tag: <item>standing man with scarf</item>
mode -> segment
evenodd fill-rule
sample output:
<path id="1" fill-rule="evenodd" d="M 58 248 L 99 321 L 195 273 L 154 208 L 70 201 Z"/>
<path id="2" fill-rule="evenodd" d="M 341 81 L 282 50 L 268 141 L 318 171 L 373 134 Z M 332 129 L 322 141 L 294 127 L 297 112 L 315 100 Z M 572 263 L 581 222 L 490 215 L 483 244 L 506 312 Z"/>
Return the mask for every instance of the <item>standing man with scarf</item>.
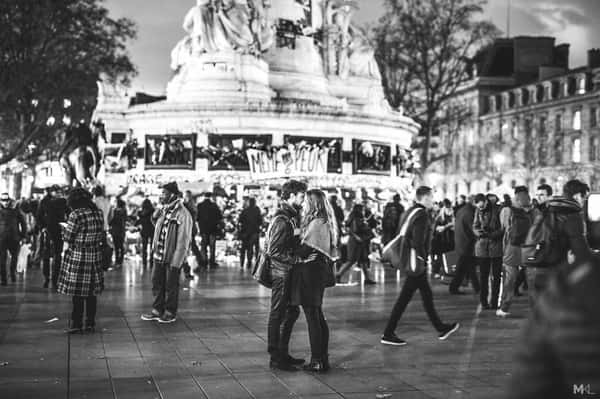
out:
<path id="1" fill-rule="evenodd" d="M 161 323 L 171 323 L 176 321 L 178 303 L 179 283 L 180 271 L 191 244 L 193 220 L 191 214 L 185 207 L 176 183 L 171 182 L 161 186 L 162 192 L 159 200 L 163 206 L 158 212 L 158 217 L 153 240 L 153 254 L 154 264 L 152 278 L 154 301 L 152 311 L 141 316 L 144 321 L 157 320 Z"/>

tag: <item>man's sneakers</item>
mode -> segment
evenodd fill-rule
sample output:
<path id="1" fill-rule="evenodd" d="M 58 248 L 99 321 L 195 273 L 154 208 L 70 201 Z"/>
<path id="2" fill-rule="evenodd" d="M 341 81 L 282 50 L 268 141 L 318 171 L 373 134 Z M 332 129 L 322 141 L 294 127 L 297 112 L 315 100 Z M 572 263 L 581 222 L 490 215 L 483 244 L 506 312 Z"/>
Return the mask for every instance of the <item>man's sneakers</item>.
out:
<path id="1" fill-rule="evenodd" d="M 145 321 L 153 321 L 158 320 L 162 317 L 161 316 L 158 311 L 157 311 L 153 309 L 150 313 L 144 314 L 142 314 L 141 319 Z"/>
<path id="2" fill-rule="evenodd" d="M 439 340 L 446 340 L 446 339 L 460 328 L 460 324 L 458 323 L 452 323 L 454 324 L 446 325 L 440 332 L 439 336 Z"/>
<path id="3" fill-rule="evenodd" d="M 385 345 L 398 346 L 403 346 L 407 344 L 407 342 L 401 339 L 394 334 L 389 335 L 385 334 L 381 338 L 380 342 Z"/>
<path id="4" fill-rule="evenodd" d="M 510 312 L 504 311 L 501 308 L 496 311 L 496 316 L 503 318 L 510 316 Z"/>
<path id="5" fill-rule="evenodd" d="M 176 315 L 172 314 L 168 312 L 166 312 L 159 318 L 158 322 L 163 324 L 167 324 L 172 323 L 176 321 Z"/>

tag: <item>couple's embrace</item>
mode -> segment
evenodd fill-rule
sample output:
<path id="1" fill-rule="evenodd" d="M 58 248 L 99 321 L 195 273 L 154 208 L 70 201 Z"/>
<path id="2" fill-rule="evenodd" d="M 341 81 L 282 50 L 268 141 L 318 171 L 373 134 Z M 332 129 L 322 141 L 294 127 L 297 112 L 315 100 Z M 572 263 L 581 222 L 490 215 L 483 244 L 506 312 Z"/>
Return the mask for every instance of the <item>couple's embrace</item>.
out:
<path id="1" fill-rule="evenodd" d="M 335 284 L 335 277 L 332 271 L 332 263 L 337 254 L 338 230 L 333 210 L 322 190 L 307 190 L 306 184 L 298 181 L 290 180 L 284 184 L 282 188 L 279 208 L 268 229 L 265 251 L 271 262 L 272 282 L 272 295 L 268 326 L 268 349 L 270 356 L 270 367 L 287 371 L 294 371 L 304 363 L 303 359 L 293 358 L 289 352 L 289 343 L 294 324 L 300 315 L 299 306 L 303 308 L 308 326 L 311 351 L 311 362 L 304 366 L 305 371 L 324 372 L 329 369 L 328 349 L 329 337 L 329 328 L 322 310 L 323 297 L 325 288 Z"/>

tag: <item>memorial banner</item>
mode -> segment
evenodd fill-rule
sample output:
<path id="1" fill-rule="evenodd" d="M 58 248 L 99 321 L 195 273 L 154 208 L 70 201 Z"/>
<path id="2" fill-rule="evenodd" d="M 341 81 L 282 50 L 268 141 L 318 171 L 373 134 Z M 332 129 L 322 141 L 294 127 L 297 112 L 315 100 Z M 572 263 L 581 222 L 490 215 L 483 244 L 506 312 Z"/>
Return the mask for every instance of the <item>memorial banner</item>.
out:
<path id="1" fill-rule="evenodd" d="M 327 174 L 328 158 L 328 149 L 324 148 L 306 146 L 293 149 L 285 148 L 270 151 L 264 150 L 248 149 L 247 153 L 252 179 L 262 179 L 291 177 L 314 176 L 322 176 Z"/>

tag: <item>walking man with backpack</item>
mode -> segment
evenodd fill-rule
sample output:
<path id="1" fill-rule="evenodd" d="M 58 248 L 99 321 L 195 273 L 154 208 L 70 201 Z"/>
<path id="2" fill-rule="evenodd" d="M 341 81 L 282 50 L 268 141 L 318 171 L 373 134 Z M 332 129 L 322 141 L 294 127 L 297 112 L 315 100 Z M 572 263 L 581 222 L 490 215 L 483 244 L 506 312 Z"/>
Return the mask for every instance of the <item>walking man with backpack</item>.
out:
<path id="1" fill-rule="evenodd" d="M 515 196 L 512 202 L 513 206 L 503 208 L 500 214 L 500 220 L 502 228 L 504 232 L 503 239 L 503 271 L 504 279 L 501 306 L 495 314 L 499 317 L 506 317 L 510 315 L 509 311 L 515 292 L 515 288 L 519 274 L 519 268 L 522 264 L 521 255 L 521 248 L 526 238 L 534 217 L 535 208 L 531 206 L 531 201 L 527 187 L 523 186 L 519 186 L 515 188 Z"/>
<path id="2" fill-rule="evenodd" d="M 547 206 L 535 219 L 522 247 L 522 260 L 527 269 L 530 305 L 534 306 L 540 293 L 545 290 L 548 278 L 560 266 L 576 262 L 585 262 L 593 256 L 587 240 L 583 209 L 587 196 L 590 190 L 588 185 L 578 180 L 570 180 L 563 186 L 563 195 L 559 197 L 554 197 L 548 201 Z M 568 255 L 572 254 L 573 260 Z"/>
<path id="3" fill-rule="evenodd" d="M 383 256 L 391 262 L 393 266 L 405 270 L 407 274 L 405 281 L 381 339 L 381 343 L 386 345 L 401 346 L 406 345 L 405 341 L 398 337 L 395 332 L 398 323 L 415 292 L 419 289 L 427 315 L 439 334 L 438 338 L 443 341 L 460 328 L 459 323 L 446 324 L 441 321 L 434 307 L 432 291 L 427 278 L 427 257 L 429 257 L 432 226 L 428 211 L 433 207 L 433 192 L 430 187 L 422 186 L 416 190 L 416 204 L 407 211 L 400 222 L 400 233 L 384 248 Z"/>

